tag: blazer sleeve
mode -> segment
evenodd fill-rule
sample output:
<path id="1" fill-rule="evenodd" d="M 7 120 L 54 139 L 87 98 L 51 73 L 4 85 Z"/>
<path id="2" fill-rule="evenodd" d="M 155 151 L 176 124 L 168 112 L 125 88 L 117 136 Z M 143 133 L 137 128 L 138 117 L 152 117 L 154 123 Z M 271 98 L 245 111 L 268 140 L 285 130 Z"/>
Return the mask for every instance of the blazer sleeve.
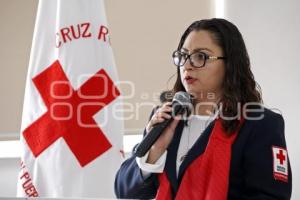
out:
<path id="1" fill-rule="evenodd" d="M 117 197 L 117 198 L 136 199 L 151 199 L 155 198 L 158 186 L 158 182 L 157 175 L 155 174 L 151 174 L 148 178 L 144 179 L 141 173 L 141 171 L 136 162 L 136 158 L 135 156 L 131 156 L 130 158 L 125 161 L 124 162 L 117 173 L 115 180 L 115 193 Z"/>
<path id="2" fill-rule="evenodd" d="M 141 169 L 139 167 L 136 162 L 136 157 L 132 153 L 131 157 L 124 161 L 121 166 L 116 175 L 115 180 L 115 193 L 117 198 L 136 199 L 151 199 L 155 198 L 157 192 L 158 186 L 158 179 L 157 174 L 153 173 L 148 177 L 144 179 L 142 175 Z M 157 107 L 151 112 L 149 120 L 151 118 L 157 108 Z M 143 135 L 147 134 L 145 129 Z"/>
<path id="3" fill-rule="evenodd" d="M 288 200 L 291 198 L 292 186 L 292 176 L 290 164 L 287 152 L 284 130 L 284 120 L 282 116 L 276 113 L 272 112 L 265 115 L 263 119 L 256 121 L 251 135 L 245 146 L 244 161 L 243 165 L 245 174 L 245 190 L 243 193 L 245 200 Z M 277 150 L 285 153 L 281 161 L 277 155 Z M 283 173 L 275 173 L 282 166 L 277 163 L 283 164 Z"/>

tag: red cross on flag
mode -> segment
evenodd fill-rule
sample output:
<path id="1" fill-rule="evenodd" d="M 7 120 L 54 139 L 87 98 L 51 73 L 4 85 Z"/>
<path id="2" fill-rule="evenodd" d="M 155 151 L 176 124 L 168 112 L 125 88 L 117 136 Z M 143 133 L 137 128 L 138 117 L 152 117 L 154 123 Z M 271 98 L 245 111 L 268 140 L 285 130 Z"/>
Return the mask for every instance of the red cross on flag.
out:
<path id="1" fill-rule="evenodd" d="M 114 198 L 114 177 L 122 161 L 123 136 L 122 103 L 118 83 L 118 78 L 109 37 L 109 29 L 107 25 L 103 0 L 40 0 L 37 14 L 26 84 L 20 139 L 23 151 L 21 157 L 21 168 L 18 180 L 18 196 L 33 197 L 97 197 Z"/>

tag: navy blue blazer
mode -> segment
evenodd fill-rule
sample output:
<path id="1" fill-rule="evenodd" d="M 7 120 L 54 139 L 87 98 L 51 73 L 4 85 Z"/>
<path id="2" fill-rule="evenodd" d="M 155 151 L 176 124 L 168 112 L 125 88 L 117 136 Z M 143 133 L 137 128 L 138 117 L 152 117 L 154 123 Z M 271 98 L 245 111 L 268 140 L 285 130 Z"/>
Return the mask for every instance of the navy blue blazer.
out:
<path id="1" fill-rule="evenodd" d="M 232 147 L 232 151 L 229 180 L 228 199 L 231 200 L 286 200 L 290 199 L 292 190 L 292 176 L 291 169 L 288 157 L 286 159 L 288 162 L 287 166 L 288 170 L 287 182 L 275 178 L 274 173 L 274 167 L 279 167 L 274 164 L 273 152 L 275 147 L 280 147 L 286 150 L 286 145 L 284 133 L 284 121 L 282 116 L 264 107 L 263 112 L 264 117 L 260 120 L 252 120 L 246 119 Z M 129 159 L 125 160 L 117 173 L 115 180 L 115 193 L 118 198 L 141 199 L 150 199 L 155 198 L 159 184 L 157 174 L 152 173 L 151 176 L 144 179 L 136 162 L 136 158 L 133 154 Z M 212 121 L 198 139 L 188 153 L 179 170 L 178 179 L 176 175 L 176 157 L 182 131 L 184 126 L 184 122 L 180 122 L 176 128 L 174 136 L 168 148 L 168 152 L 165 167 L 165 171 L 171 184 L 172 192 L 173 196 L 175 196 L 180 184 L 182 178 L 186 169 L 191 163 L 194 160 L 204 152 L 210 136 L 215 121 Z M 258 115 L 252 114 L 253 118 Z"/>

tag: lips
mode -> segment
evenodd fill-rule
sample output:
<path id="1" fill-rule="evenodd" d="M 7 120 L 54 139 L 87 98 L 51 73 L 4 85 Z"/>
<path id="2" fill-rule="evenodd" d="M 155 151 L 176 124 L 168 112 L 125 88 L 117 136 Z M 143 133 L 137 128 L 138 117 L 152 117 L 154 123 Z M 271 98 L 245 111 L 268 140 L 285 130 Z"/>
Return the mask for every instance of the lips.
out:
<path id="1" fill-rule="evenodd" d="M 186 76 L 185 76 L 184 80 L 185 80 L 187 84 L 192 84 L 198 79 L 191 77 L 193 76 L 188 76 L 190 75 Z"/>

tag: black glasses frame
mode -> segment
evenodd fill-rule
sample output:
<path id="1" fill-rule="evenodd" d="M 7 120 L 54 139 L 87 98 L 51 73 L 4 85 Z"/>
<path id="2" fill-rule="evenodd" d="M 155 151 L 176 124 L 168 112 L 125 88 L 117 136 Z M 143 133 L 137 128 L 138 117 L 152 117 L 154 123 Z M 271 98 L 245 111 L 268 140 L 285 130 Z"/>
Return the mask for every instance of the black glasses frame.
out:
<path id="1" fill-rule="evenodd" d="M 174 64 L 178 67 L 182 67 L 186 62 L 189 59 L 191 65 L 196 68 L 201 68 L 205 66 L 207 60 L 211 60 L 226 59 L 226 57 L 220 56 L 210 56 L 202 52 L 197 51 L 190 54 L 185 53 L 178 50 L 175 50 L 172 55 L 173 60 Z M 197 53 L 198 54 L 202 54 L 204 58 L 204 62 L 203 65 L 199 66 L 195 66 L 191 59 L 191 56 Z M 184 54 L 186 56 L 182 56 L 181 60 L 183 58 L 185 59 L 183 63 L 181 65 L 179 61 L 179 64 L 176 64 L 175 59 L 179 57 L 175 55 L 177 54 L 182 54 L 180 55 Z"/>

